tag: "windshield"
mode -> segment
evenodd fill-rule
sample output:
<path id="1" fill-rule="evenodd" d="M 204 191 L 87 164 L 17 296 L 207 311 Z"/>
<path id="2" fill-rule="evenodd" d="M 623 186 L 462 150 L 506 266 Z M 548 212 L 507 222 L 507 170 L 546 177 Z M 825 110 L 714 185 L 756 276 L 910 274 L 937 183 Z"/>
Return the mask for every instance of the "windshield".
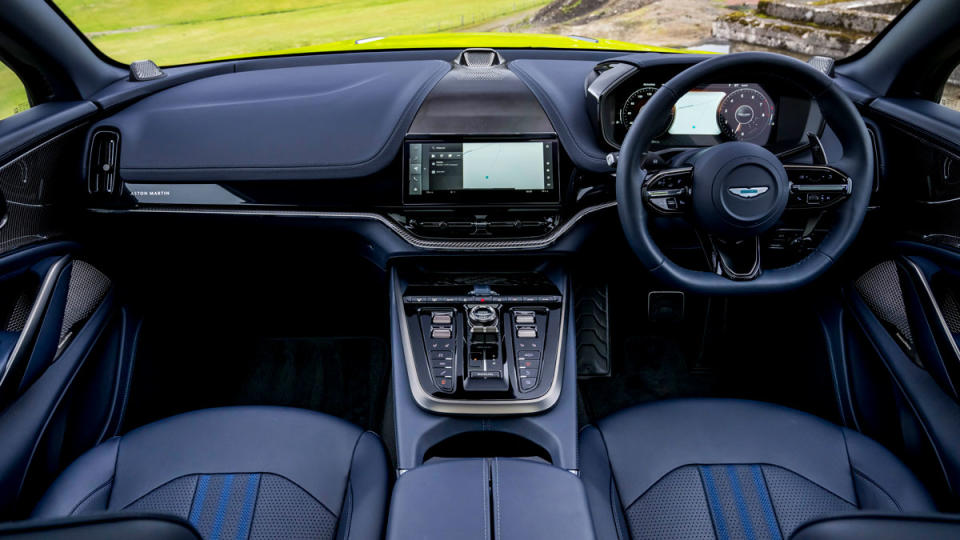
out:
<path id="1" fill-rule="evenodd" d="M 801 57 L 820 55 L 842 59 L 863 47 L 907 5 L 907 0 L 757 2 L 752 0 L 466 0 L 451 2 L 432 0 L 273 0 L 266 2 L 255 0 L 53 0 L 102 53 L 122 63 L 148 58 L 163 66 L 228 58 L 288 53 L 354 50 L 485 46 L 648 50 L 652 47 L 728 52 L 744 50 L 773 50 Z"/>

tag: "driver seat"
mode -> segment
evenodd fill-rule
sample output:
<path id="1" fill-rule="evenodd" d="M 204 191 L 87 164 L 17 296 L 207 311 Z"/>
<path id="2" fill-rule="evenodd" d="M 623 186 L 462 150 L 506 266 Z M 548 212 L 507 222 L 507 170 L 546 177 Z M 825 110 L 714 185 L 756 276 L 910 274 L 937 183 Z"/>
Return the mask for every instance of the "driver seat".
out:
<path id="1" fill-rule="evenodd" d="M 861 510 L 892 512 L 936 512 L 932 499 L 908 468 L 882 446 L 857 432 L 830 423 L 809 414 L 766 403 L 725 399 L 683 399 L 656 402 L 627 409 L 581 430 L 580 468 L 598 538 L 721 539 L 733 538 L 786 539 L 801 525 L 814 519 Z"/>

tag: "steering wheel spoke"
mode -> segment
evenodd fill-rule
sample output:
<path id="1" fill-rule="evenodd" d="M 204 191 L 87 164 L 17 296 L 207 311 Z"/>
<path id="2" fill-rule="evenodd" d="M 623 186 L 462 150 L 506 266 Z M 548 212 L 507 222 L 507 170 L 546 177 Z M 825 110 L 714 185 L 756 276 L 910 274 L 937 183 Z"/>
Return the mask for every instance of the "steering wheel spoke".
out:
<path id="1" fill-rule="evenodd" d="M 848 198 L 852 193 L 853 183 L 849 175 L 832 166 L 823 165 L 784 164 L 790 184 L 790 194 L 787 209 L 796 209 L 817 210 L 835 205 Z"/>
<path id="2" fill-rule="evenodd" d="M 643 199 L 648 208 L 660 215 L 681 215 L 685 214 L 690 204 L 692 191 L 692 176 L 693 168 L 688 166 L 661 170 L 650 174 L 643 183 L 642 191 Z"/>
<path id="3" fill-rule="evenodd" d="M 714 273 L 734 281 L 748 281 L 757 278 L 762 272 L 760 242 L 759 237 L 753 237 L 739 240 L 723 239 L 709 235 L 701 236 L 701 242 Z"/>

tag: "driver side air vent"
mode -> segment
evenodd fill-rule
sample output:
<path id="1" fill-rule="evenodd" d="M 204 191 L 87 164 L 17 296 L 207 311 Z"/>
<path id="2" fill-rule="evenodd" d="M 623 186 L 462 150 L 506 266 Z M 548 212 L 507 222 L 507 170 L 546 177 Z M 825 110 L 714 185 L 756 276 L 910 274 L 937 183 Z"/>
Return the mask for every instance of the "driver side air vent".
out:
<path id="1" fill-rule="evenodd" d="M 120 134 L 113 130 L 99 130 L 92 135 L 88 165 L 88 190 L 90 194 L 112 195 L 118 193 L 120 189 L 120 184 L 117 169 L 119 161 L 120 141 Z"/>

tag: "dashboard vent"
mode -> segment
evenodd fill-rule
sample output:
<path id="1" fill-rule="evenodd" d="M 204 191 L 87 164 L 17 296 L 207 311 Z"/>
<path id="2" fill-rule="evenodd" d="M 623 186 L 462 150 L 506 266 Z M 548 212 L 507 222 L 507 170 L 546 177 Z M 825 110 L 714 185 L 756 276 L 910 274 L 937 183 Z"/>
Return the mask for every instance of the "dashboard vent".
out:
<path id="1" fill-rule="evenodd" d="M 503 59 L 498 52 L 492 49 L 478 48 L 470 48 L 461 52 L 456 61 L 457 65 L 474 68 L 487 68 L 504 64 Z"/>
<path id="2" fill-rule="evenodd" d="M 88 176 L 88 191 L 92 194 L 114 194 L 119 192 L 120 185 L 117 169 L 119 161 L 120 141 L 120 134 L 113 130 L 98 130 L 92 137 L 90 148 Z"/>

